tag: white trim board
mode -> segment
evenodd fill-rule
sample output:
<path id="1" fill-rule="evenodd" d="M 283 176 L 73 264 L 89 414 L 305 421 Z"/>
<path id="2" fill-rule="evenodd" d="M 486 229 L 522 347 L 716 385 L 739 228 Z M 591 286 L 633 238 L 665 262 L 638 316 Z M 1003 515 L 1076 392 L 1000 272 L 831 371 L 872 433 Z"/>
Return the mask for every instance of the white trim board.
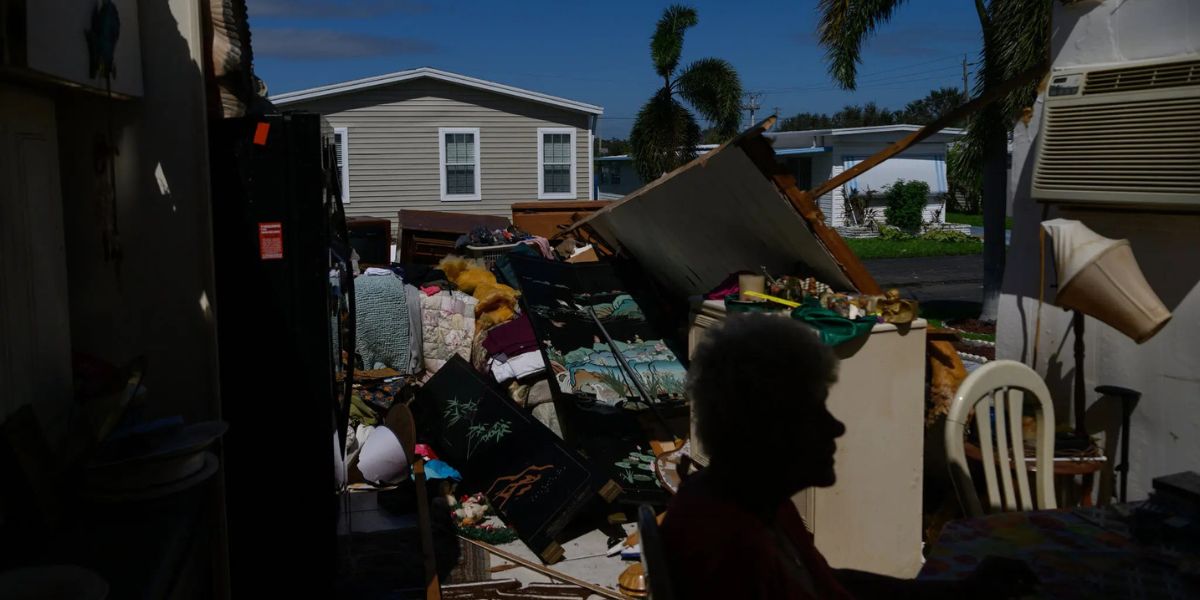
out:
<path id="1" fill-rule="evenodd" d="M 438 128 L 439 162 L 439 180 L 440 200 L 445 202 L 481 201 L 481 179 L 480 128 L 476 127 Z M 469 133 L 474 135 L 474 176 L 475 190 L 473 194 L 458 194 L 448 195 L 446 189 L 446 152 L 445 135 L 450 134 L 459 134 L 462 133 Z"/>
<path id="2" fill-rule="evenodd" d="M 576 145 L 577 141 L 575 128 L 549 127 L 542 127 L 537 129 L 537 177 L 538 181 L 537 196 L 538 200 L 572 200 L 576 199 L 577 184 L 576 180 L 577 174 L 577 152 Z M 570 172 L 570 192 L 544 193 L 544 136 L 548 134 L 565 134 L 570 136 L 569 146 L 570 154 L 569 160 Z"/>
<path id="3" fill-rule="evenodd" d="M 604 110 L 599 106 L 489 81 L 427 67 L 408 70 L 275 95 L 269 98 L 274 103 L 281 106 L 308 100 L 390 85 L 418 78 L 425 77 L 554 106 L 593 115 L 603 114 Z"/>

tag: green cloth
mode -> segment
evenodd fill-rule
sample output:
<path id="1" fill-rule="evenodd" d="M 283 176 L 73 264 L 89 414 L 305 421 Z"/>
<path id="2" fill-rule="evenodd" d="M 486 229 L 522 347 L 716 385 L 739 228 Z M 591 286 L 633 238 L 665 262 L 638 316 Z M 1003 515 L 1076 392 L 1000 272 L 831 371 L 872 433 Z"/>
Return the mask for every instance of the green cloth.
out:
<path id="1" fill-rule="evenodd" d="M 379 420 L 375 411 L 364 401 L 360 397 L 357 393 L 351 394 L 350 420 L 370 426 L 374 426 L 378 424 Z"/>
<path id="2" fill-rule="evenodd" d="M 834 311 L 821 307 L 814 303 L 807 303 L 791 311 L 791 317 L 815 328 L 820 334 L 822 342 L 829 346 L 836 346 L 869 333 L 877 322 L 875 317 L 862 317 L 853 320 L 843 317 Z"/>

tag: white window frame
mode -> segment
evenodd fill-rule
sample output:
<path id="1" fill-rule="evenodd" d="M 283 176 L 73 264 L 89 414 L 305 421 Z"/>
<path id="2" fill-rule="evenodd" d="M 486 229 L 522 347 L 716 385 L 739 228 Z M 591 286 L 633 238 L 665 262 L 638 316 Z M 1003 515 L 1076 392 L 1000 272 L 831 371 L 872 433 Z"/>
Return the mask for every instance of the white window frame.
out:
<path id="1" fill-rule="evenodd" d="M 537 169 L 538 191 L 537 199 L 542 200 L 573 200 L 577 198 L 576 191 L 577 184 L 576 179 L 577 160 L 576 153 L 576 128 L 537 128 Z M 544 193 L 544 138 L 545 134 L 570 134 L 570 192 Z"/>
<path id="2" fill-rule="evenodd" d="M 481 146 L 480 127 L 446 127 L 438 129 L 439 161 L 439 180 L 440 198 L 442 202 L 480 201 L 482 197 L 481 180 L 481 157 L 480 150 Z M 445 135 L 450 134 L 461 134 L 469 133 L 474 135 L 474 151 L 475 167 L 474 174 L 475 192 L 471 194 L 447 194 L 446 185 L 446 146 Z"/>
<path id="3" fill-rule="evenodd" d="M 341 151 L 342 161 L 339 169 L 339 173 L 342 187 L 341 194 L 343 204 L 350 204 L 350 183 L 349 185 L 350 161 L 348 131 L 348 127 L 336 127 L 334 130 L 336 136 L 340 136 L 341 142 Z"/>

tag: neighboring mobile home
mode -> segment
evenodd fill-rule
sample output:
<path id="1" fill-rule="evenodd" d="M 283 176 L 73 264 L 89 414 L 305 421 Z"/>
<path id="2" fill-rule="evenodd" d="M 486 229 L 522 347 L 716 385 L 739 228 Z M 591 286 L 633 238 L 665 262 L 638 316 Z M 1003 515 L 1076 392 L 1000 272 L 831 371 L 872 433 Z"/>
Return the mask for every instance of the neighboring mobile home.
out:
<path id="1" fill-rule="evenodd" d="M 899 124 L 893 125 L 769 133 L 777 158 L 788 167 L 802 189 L 811 189 L 859 163 L 912 133 L 922 129 L 920 125 Z M 856 191 L 863 193 L 869 190 L 877 192 L 871 205 L 882 218 L 884 202 L 882 190 L 900 179 L 922 181 L 929 185 L 930 196 L 925 209 L 924 220 L 944 222 L 943 194 L 947 193 L 946 162 L 947 146 L 964 134 L 961 129 L 946 128 L 849 182 L 844 186 L 820 197 L 817 203 L 831 226 L 855 225 L 853 218 L 846 210 L 845 196 Z"/>
<path id="2" fill-rule="evenodd" d="M 809 189 L 831 178 L 922 127 L 918 125 L 900 124 L 895 125 L 767 133 L 766 137 L 772 141 L 777 158 L 797 179 L 799 188 Z M 879 192 L 899 179 L 925 181 L 930 187 L 930 199 L 925 210 L 925 220 L 945 221 L 941 195 L 948 191 L 946 175 L 946 147 L 964 133 L 961 129 L 946 128 L 848 183 L 844 189 L 837 189 L 821 197 L 818 202 L 830 226 L 853 225 L 852 219 L 845 209 L 845 197 L 848 192 L 873 190 Z M 597 158 L 599 199 L 618 199 L 644 185 L 633 169 L 632 160 L 628 155 Z M 883 197 L 878 193 L 872 205 L 882 215 Z M 702 155 L 716 146 L 706 145 L 695 148 Z"/>
<path id="3" fill-rule="evenodd" d="M 430 68 L 421 68 L 271 96 L 272 103 L 282 108 L 317 112 L 328 118 L 337 139 L 347 215 L 395 218 L 401 208 L 509 216 L 512 203 L 539 200 L 593 200 L 591 146 L 601 107 Z"/>

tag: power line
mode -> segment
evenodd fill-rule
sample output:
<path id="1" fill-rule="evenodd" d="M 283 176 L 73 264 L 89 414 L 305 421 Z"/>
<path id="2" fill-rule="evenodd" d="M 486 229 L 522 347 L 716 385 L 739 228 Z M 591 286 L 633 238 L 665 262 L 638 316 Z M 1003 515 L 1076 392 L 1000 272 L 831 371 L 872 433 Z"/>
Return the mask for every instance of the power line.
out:
<path id="1" fill-rule="evenodd" d="M 885 83 L 877 85 L 861 86 L 857 89 L 893 89 L 907 87 L 908 83 L 912 82 L 935 81 L 944 81 L 947 76 L 938 76 L 919 79 L 915 79 L 898 82 Z M 635 120 L 637 116 L 618 116 L 602 115 L 601 120 Z M 788 94 L 809 91 L 823 91 L 818 89 L 808 90 L 801 89 L 794 92 L 787 92 Z M 777 94 L 769 92 L 764 92 L 763 95 L 777 95 Z"/>
<path id="2" fill-rule="evenodd" d="M 856 86 L 855 90 L 844 90 L 840 87 L 831 85 L 787 88 L 778 88 L 774 91 L 763 91 L 764 95 L 782 95 L 806 92 L 841 91 L 854 92 L 865 90 L 901 86 L 908 83 L 927 81 L 943 81 L 952 76 L 949 72 L 931 77 L 915 78 L 911 76 L 876 80 L 865 84 Z M 958 65 L 951 68 L 957 71 Z"/>
<path id="3" fill-rule="evenodd" d="M 915 77 L 937 73 L 945 73 L 959 70 L 959 65 L 949 65 L 944 67 L 916 72 L 868 79 L 860 79 L 856 81 L 856 89 L 882 83 L 909 80 Z M 770 93 L 808 90 L 829 89 L 844 89 L 836 84 L 828 83 L 802 86 L 793 86 L 767 89 L 763 92 Z"/>
<path id="4" fill-rule="evenodd" d="M 904 70 L 909 68 L 928 65 L 947 60 L 952 58 L 957 59 L 959 53 L 954 53 L 926 61 L 915 63 L 910 63 L 906 65 L 902 65 L 885 71 L 876 71 L 874 72 L 861 74 L 860 77 L 869 77 L 877 75 L 894 73 L 898 70 Z"/>

